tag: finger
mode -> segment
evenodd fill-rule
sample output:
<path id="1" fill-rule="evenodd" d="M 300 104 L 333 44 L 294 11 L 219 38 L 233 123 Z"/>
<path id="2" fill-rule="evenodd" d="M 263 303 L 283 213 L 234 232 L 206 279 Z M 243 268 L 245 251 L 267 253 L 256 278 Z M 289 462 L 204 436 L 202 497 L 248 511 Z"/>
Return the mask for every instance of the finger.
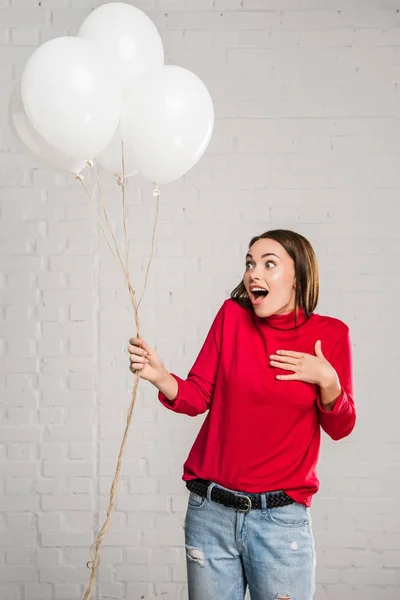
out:
<path id="1" fill-rule="evenodd" d="M 131 363 L 131 366 L 130 364 L 129 369 L 133 372 L 141 370 L 146 366 L 145 364 L 137 363 Z"/>
<path id="2" fill-rule="evenodd" d="M 294 365 L 281 363 L 273 361 L 271 361 L 270 364 L 272 367 L 276 367 L 281 369 L 284 370 L 295 371 L 296 369 L 296 367 Z"/>
<path id="3" fill-rule="evenodd" d="M 304 357 L 304 353 L 302 353 L 294 351 L 278 350 L 276 353 L 277 355 L 290 357 L 295 358 L 302 358 Z"/>
<path id="4" fill-rule="evenodd" d="M 144 356 L 130 355 L 130 362 L 133 363 L 144 364 L 148 364 L 148 359 Z"/>
<path id="5" fill-rule="evenodd" d="M 139 347 L 134 345 L 130 345 L 129 347 L 128 345 L 128 350 L 131 355 L 142 356 L 147 356 L 147 353 L 145 349 Z"/>
<path id="6" fill-rule="evenodd" d="M 134 337 L 129 339 L 129 343 L 130 345 L 134 345 L 143 348 L 147 347 L 149 348 L 148 344 L 146 343 L 142 337 Z"/>
<path id="7" fill-rule="evenodd" d="M 282 369 L 282 371 L 296 371 L 296 367 L 293 365 L 286 365 L 283 363 L 274 363 L 274 361 L 270 361 L 272 362 L 270 363 L 271 367 L 275 367 L 279 369 Z"/>
<path id="8" fill-rule="evenodd" d="M 271 361 L 277 362 L 280 364 L 284 364 L 284 363 L 288 364 L 292 364 L 294 365 L 298 363 L 300 359 L 296 358 L 288 357 L 284 357 L 276 355 L 271 355 L 270 357 Z"/>
<path id="9" fill-rule="evenodd" d="M 320 358 L 325 358 L 322 352 L 322 345 L 321 340 L 317 340 L 316 344 L 315 345 L 315 355 Z"/>
<path id="10" fill-rule="evenodd" d="M 144 339 L 140 337 L 139 340 L 139 346 L 143 349 L 149 354 L 151 353 L 153 349 Z"/>
<path id="11" fill-rule="evenodd" d="M 300 379 L 297 374 L 293 374 L 289 375 L 278 375 L 277 374 L 276 379 L 281 380 L 300 380 Z"/>

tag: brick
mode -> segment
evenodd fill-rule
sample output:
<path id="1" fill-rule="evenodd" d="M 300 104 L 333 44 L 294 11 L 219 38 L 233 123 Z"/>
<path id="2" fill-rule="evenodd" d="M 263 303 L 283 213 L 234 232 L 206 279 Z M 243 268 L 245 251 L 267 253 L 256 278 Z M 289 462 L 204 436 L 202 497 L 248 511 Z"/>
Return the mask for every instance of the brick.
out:
<path id="1" fill-rule="evenodd" d="M 26 27 L 15 27 L 11 29 L 11 44 L 18 46 L 28 46 L 30 47 L 38 45 L 38 31 L 34 29 Z"/>
<path id="2" fill-rule="evenodd" d="M 152 586 L 148 583 L 141 583 L 128 583 L 127 589 L 130 597 L 135 598 L 139 598 L 143 597 L 151 598 L 151 590 Z"/>
<path id="3" fill-rule="evenodd" d="M 56 494 L 65 491 L 65 487 L 59 479 L 53 478 L 48 478 L 50 477 L 45 478 L 41 477 L 36 480 L 35 485 L 35 492 L 39 494 Z"/>
<path id="4" fill-rule="evenodd" d="M 145 547 L 150 546 L 151 547 L 155 545 L 155 540 L 157 540 L 156 545 L 160 547 L 180 547 L 183 542 L 183 532 L 173 529 L 171 530 L 164 530 L 161 532 L 154 531 L 144 532 L 143 537 L 143 542 Z"/>
<path id="5" fill-rule="evenodd" d="M 50 443 L 45 443 L 40 444 L 40 458 L 42 459 L 57 460 L 61 460 L 66 459 L 67 455 L 67 449 L 64 444 Z"/>
<path id="6" fill-rule="evenodd" d="M 89 443 L 73 443 L 69 445 L 69 458 L 74 459 L 84 459 L 93 460 L 94 456 L 94 452 L 95 450 L 93 445 Z"/>
<path id="7" fill-rule="evenodd" d="M 90 408 L 79 408 L 75 407 L 70 409 L 66 411 L 65 420 L 65 424 L 72 425 L 76 424 L 89 423 L 93 423 L 95 419 L 94 410 Z"/>
<path id="8" fill-rule="evenodd" d="M 108 546 L 125 547 L 129 547 L 133 546 L 138 545 L 140 535 L 138 531 L 130 530 L 119 530 L 115 529 L 108 532 L 103 544 L 105 548 Z"/>
<path id="9" fill-rule="evenodd" d="M 84 271 L 84 276 L 89 276 L 93 261 L 91 257 L 80 257 L 79 261 L 75 257 L 69 256 L 51 256 L 50 259 L 50 269 L 53 271 L 61 271 L 67 273 L 70 271 L 80 270 Z"/>
<path id="10" fill-rule="evenodd" d="M 56 495 L 43 496 L 42 501 L 42 508 L 44 511 L 48 510 L 52 511 L 55 510 L 90 510 L 92 507 L 92 498 L 88 495 L 81 494 L 73 495 L 66 495 L 54 494 Z"/>
<path id="11" fill-rule="evenodd" d="M 155 583 L 156 594 L 163 595 L 169 595 L 174 598 L 178 600 L 184 600 L 187 594 L 186 585 L 179 585 L 175 583 L 161 583 L 159 584 Z"/>
<path id="12" fill-rule="evenodd" d="M 13 477 L 6 479 L 6 484 L 5 488 L 6 492 L 6 495 L 12 496 L 17 495 L 29 495 L 32 493 L 34 485 L 34 479 L 27 479 Z"/>
<path id="13" fill-rule="evenodd" d="M 91 478 L 87 477 L 76 477 L 69 482 L 68 487 L 68 492 L 75 494 L 93 494 L 93 483 Z"/>
<path id="14" fill-rule="evenodd" d="M 40 531 L 60 529 L 61 527 L 61 513 L 47 513 L 38 515 L 38 530 Z M 44 556 L 48 555 L 50 551 L 46 550 L 42 550 Z"/>
<path id="15" fill-rule="evenodd" d="M 46 582 L 53 583 L 55 579 L 58 583 L 85 583 L 87 578 L 87 569 L 84 567 L 79 568 L 70 566 L 59 566 L 55 567 L 42 567 L 40 570 L 40 582 Z"/>
<path id="16" fill-rule="evenodd" d="M 53 584 L 53 596 L 54 600 L 63 600 L 66 598 L 71 598 L 71 600 L 74 598 L 79 597 L 80 591 L 81 586 L 74 584 Z"/>
<path id="17" fill-rule="evenodd" d="M 62 390 L 63 391 L 45 390 L 42 394 L 42 404 L 49 406 L 88 406 L 92 405 L 94 396 L 92 391 Z M 49 369 L 52 365 L 61 369 L 61 364 L 53 360 L 46 361 Z M 82 439 L 76 440 L 69 440 L 72 441 L 86 441 L 86 435 L 90 431 L 86 429 L 86 433 L 82 433 Z"/>
<path id="18" fill-rule="evenodd" d="M 15 374 L 9 374 L 7 378 L 6 384 L 8 389 L 15 390 L 23 390 L 23 391 L 32 389 L 32 377 L 22 374 L 19 375 Z"/>
<path id="19" fill-rule="evenodd" d="M 22 584 L 16 584 L 0 583 L 0 589 L 1 597 L 5 600 L 21 600 L 22 596 Z"/>
<path id="20" fill-rule="evenodd" d="M 13 547 L 17 547 L 19 548 L 24 545 L 32 547 L 36 544 L 37 540 L 37 536 L 34 531 L 18 532 L 11 532 L 7 531 L 5 532 L 0 532 L 0 541 L 2 548 Z M 7 579 L 3 579 L 3 581 L 7 581 Z M 17 510 L 14 507 L 13 510 Z"/>
<path id="21" fill-rule="evenodd" d="M 47 531 L 41 534 L 42 545 L 51 547 L 56 546 L 62 547 L 71 546 L 73 547 L 78 546 L 90 546 L 92 537 L 91 531 L 85 532 L 81 531 L 77 532 Z M 49 581 L 42 576 L 41 581 Z"/>
<path id="22" fill-rule="evenodd" d="M 63 551 L 63 559 L 66 564 L 77 565 L 75 564 L 86 563 L 88 558 L 88 550 L 84 548 L 66 548 Z M 101 547 L 101 559 L 102 563 L 106 565 L 110 563 L 114 564 L 122 562 L 123 550 L 119 548 L 107 548 Z"/>
<path id="23" fill-rule="evenodd" d="M 154 512 L 141 511 L 133 512 L 126 512 L 127 520 L 127 527 L 131 529 L 146 530 L 155 529 L 156 527 L 157 514 Z"/>
<path id="24" fill-rule="evenodd" d="M 9 443 L 7 446 L 7 458 L 11 461 L 29 461 L 36 456 L 36 444 L 30 444 L 16 443 L 18 444 Z M 25 471 L 25 475 L 28 472 L 31 476 L 33 471 L 32 465 L 27 463 L 21 464 L 20 463 L 17 465 L 13 464 L 13 469 L 12 473 L 18 475 Z"/>
<path id="25" fill-rule="evenodd" d="M 38 0 L 40 1 L 40 5 L 42 9 L 54 9 L 67 8 L 68 6 L 68 0 Z M 88 8 L 90 8 L 89 5 Z"/>
<path id="26" fill-rule="evenodd" d="M 34 550 L 31 548 L 8 548 L 6 551 L 6 562 L 8 566 L 30 566 L 34 559 Z"/>
<path id="27" fill-rule="evenodd" d="M 43 475 L 46 477 L 53 477 L 57 475 L 61 477 L 69 477 L 73 476 L 80 477 L 87 477 L 93 475 L 93 464 L 90 462 L 79 460 L 70 460 L 72 461 L 64 462 L 48 461 L 43 463 Z"/>
<path id="28" fill-rule="evenodd" d="M 50 584 L 35 583 L 25 585 L 25 591 L 26 597 L 32 600 L 52 600 L 52 588 Z"/>
<path id="29" fill-rule="evenodd" d="M 142 581 L 146 581 L 159 582 L 168 580 L 169 569 L 165 566 L 146 566 L 136 565 L 134 566 L 117 566 L 116 571 L 118 580 L 123 581 L 133 581 L 137 580 Z"/>
<path id="30" fill-rule="evenodd" d="M 6 516 L 6 520 L 7 526 L 9 530 L 16 531 L 24 529 L 32 529 L 32 515 L 28 514 L 21 514 L 9 512 Z"/>
<path id="31" fill-rule="evenodd" d="M 61 442 L 84 442 L 91 439 L 93 434 L 92 428 L 88 425 L 80 426 L 73 426 L 69 427 L 65 426 L 54 426 L 48 425 L 44 433 L 43 441 L 48 442 L 56 441 Z"/>
<path id="32" fill-rule="evenodd" d="M 141 565 L 150 565 L 150 551 L 147 549 L 139 548 L 137 549 L 131 548 L 126 550 L 126 562 L 129 563 Z"/>
<path id="33" fill-rule="evenodd" d="M 63 425 L 64 415 L 62 408 L 47 407 L 39 410 L 39 421 L 44 424 L 59 425 Z"/>
<path id="34" fill-rule="evenodd" d="M 38 428 L 33 426 L 31 427 L 0 427 L 0 438 L 4 442 L 10 441 L 11 442 L 39 442 L 40 438 L 40 432 Z"/>
<path id="35" fill-rule="evenodd" d="M 35 581 L 36 577 L 35 571 L 34 567 L 30 566 L 3 566 L 0 572 L 0 582 L 31 582 Z"/>
<path id="36" fill-rule="evenodd" d="M 19 407 L 9 408 L 6 413 L 2 420 L 4 425 L 14 426 L 19 425 L 27 426 L 33 424 L 34 416 L 34 412 L 28 409 Z"/>
<path id="37" fill-rule="evenodd" d="M 99 582 L 98 587 L 100 595 L 106 597 L 117 597 L 121 595 L 123 587 L 123 583 L 113 583 Z"/>
<path id="38" fill-rule="evenodd" d="M 13 372 L 11 373 L 17 374 L 28 373 L 33 374 L 37 372 L 37 358 L 27 358 L 22 361 L 19 359 L 9 357 L 3 360 L 0 366 L 0 372 L 8 373 Z"/>
<path id="39" fill-rule="evenodd" d="M 69 8 L 61 9 L 63 8 L 52 10 L 52 25 L 56 28 L 60 26 L 62 27 L 64 31 L 77 31 L 80 25 L 83 21 L 87 15 L 87 9 L 84 8 L 82 9 L 80 4 L 80 10 L 75 9 L 71 11 Z"/>

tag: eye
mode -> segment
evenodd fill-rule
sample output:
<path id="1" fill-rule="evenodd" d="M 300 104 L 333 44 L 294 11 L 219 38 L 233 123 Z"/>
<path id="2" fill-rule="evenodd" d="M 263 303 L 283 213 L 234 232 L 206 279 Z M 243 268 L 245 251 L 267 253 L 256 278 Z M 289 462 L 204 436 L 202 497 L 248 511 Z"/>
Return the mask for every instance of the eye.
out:
<path id="1" fill-rule="evenodd" d="M 267 261 L 265 266 L 269 269 L 270 268 L 272 268 L 276 266 L 276 264 L 272 261 Z"/>
<path id="2" fill-rule="evenodd" d="M 252 263 L 250 262 L 246 262 L 245 265 L 246 270 L 250 270 L 249 269 L 252 265 Z"/>

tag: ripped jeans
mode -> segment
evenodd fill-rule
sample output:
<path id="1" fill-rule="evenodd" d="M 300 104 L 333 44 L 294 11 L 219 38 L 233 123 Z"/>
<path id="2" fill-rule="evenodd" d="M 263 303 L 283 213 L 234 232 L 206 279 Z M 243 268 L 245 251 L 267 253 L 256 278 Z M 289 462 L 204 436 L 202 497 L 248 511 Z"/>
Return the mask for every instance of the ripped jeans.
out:
<path id="1" fill-rule="evenodd" d="M 305 506 L 297 503 L 273 509 L 264 508 L 243 513 L 216 503 L 209 500 L 212 486 L 209 487 L 207 499 L 190 492 L 185 524 L 185 541 L 186 547 L 189 600 L 244 600 L 248 588 L 252 600 L 312 600 L 315 590 L 315 551 L 309 511 Z"/>

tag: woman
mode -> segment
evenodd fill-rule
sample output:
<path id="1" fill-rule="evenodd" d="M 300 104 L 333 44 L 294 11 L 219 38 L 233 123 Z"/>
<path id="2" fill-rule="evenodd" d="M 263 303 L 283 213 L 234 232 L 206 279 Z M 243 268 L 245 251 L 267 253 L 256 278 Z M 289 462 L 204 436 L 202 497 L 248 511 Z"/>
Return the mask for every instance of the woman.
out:
<path id="1" fill-rule="evenodd" d="M 315 589 L 315 554 L 309 507 L 319 485 L 316 470 L 319 453 L 321 427 L 335 441 L 350 434 L 355 424 L 355 411 L 352 393 L 351 353 L 348 327 L 339 320 L 314 313 L 319 293 L 318 265 L 312 246 L 303 236 L 289 230 L 273 230 L 251 239 L 243 279 L 219 310 L 198 357 L 186 380 L 168 373 L 156 351 L 140 338 L 130 339 L 130 368 L 158 388 L 160 401 L 170 410 L 193 416 L 209 411 L 185 464 L 183 477 L 190 492 L 185 526 L 189 595 L 190 600 L 243 600 L 248 586 L 252 600 L 312 600 Z"/>

